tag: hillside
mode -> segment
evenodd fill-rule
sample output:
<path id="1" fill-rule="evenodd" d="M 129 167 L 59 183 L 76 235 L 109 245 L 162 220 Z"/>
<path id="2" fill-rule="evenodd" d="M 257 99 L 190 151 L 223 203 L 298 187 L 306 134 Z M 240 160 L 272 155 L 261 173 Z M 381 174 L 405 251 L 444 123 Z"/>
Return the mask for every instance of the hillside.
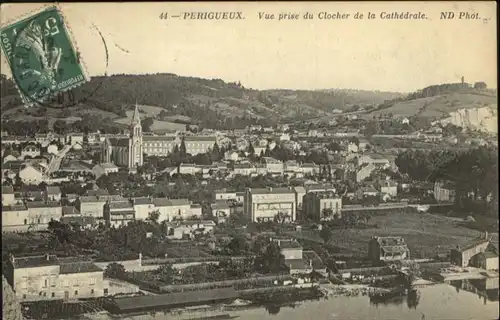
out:
<path id="1" fill-rule="evenodd" d="M 179 76 L 172 74 L 153 74 L 149 75 L 117 75 L 102 77 L 93 77 L 91 81 L 73 90 L 76 101 L 86 100 L 76 106 L 62 110 L 53 108 L 33 108 L 27 109 L 21 106 L 14 84 L 2 74 L 2 116 L 4 120 L 37 120 L 57 118 L 70 123 L 82 118 L 91 118 L 120 127 L 129 122 L 130 112 L 137 101 L 144 118 L 152 118 L 153 124 L 150 128 L 154 131 L 170 131 L 183 130 L 186 124 L 195 124 L 210 128 L 241 128 L 253 124 L 272 125 L 278 122 L 299 121 L 313 119 L 327 119 L 348 112 L 358 113 L 362 118 L 370 119 L 391 113 L 395 117 L 423 117 L 435 120 L 452 117 L 453 112 L 463 112 L 458 110 L 487 107 L 496 108 L 496 90 L 486 89 L 486 84 L 478 83 L 471 85 L 465 83 L 433 85 L 410 94 L 346 89 L 310 90 L 260 90 L 249 89 L 238 83 L 228 83 L 218 79 L 206 79 Z M 470 119 L 471 123 L 481 123 L 482 119 Z M 461 119 L 462 123 L 468 123 L 468 119 Z M 493 121 L 491 115 L 487 123 Z"/>
<path id="2" fill-rule="evenodd" d="M 260 91 L 246 88 L 238 83 L 228 83 L 218 79 L 213 80 L 179 76 L 172 74 L 154 74 L 150 75 L 117 75 L 106 77 L 93 77 L 90 82 L 74 90 L 76 100 L 87 97 L 86 101 L 65 111 L 65 115 L 79 117 L 86 114 L 115 119 L 126 118 L 126 112 L 137 102 L 142 105 L 165 110 L 161 120 L 167 121 L 170 116 L 184 116 L 196 123 L 220 122 L 227 118 L 240 118 L 249 123 L 259 121 L 271 123 L 288 119 L 305 119 L 328 114 L 334 109 L 346 110 L 354 105 L 371 105 L 381 103 L 388 98 L 401 95 L 396 94 L 348 90 L 321 90 L 317 91 L 271 90 Z M 26 113 L 33 115 L 34 110 L 27 111 L 21 107 L 15 88 L 2 75 L 2 112 L 5 119 L 22 119 Z M 158 117 L 160 112 L 158 110 L 152 114 L 147 111 L 149 116 Z M 58 116 L 50 111 L 49 117 Z"/>

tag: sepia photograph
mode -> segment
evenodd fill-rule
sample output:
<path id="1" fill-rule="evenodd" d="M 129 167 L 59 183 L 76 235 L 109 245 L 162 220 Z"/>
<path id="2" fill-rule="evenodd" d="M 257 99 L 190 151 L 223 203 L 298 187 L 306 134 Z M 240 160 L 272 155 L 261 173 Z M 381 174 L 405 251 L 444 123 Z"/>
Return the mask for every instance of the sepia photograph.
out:
<path id="1" fill-rule="evenodd" d="M 263 2 L 206 2 L 2 3 L 0 12 L 1 82 L 0 86 L 2 209 L 2 276 L 3 318 L 7 320 L 401 320 L 499 320 L 499 254 L 497 68 L 497 5 L 495 1 Z"/>

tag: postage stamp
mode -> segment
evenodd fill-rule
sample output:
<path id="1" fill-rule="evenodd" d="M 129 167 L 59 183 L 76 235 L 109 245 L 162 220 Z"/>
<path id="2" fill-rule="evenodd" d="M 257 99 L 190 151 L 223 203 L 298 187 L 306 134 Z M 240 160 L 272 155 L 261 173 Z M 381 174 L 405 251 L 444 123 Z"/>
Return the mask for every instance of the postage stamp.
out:
<path id="1" fill-rule="evenodd" d="M 79 86 L 89 80 L 73 42 L 62 15 L 56 6 L 52 6 L 29 17 L 10 24 L 0 29 L 1 44 L 22 100 L 25 105 L 43 102 L 58 94 Z"/>

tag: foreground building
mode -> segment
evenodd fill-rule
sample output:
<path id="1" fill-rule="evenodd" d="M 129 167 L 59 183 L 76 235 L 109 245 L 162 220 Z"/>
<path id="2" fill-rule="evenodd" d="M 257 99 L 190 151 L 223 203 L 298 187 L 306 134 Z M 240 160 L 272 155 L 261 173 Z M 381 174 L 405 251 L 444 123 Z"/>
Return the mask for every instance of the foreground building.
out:
<path id="1" fill-rule="evenodd" d="M 303 198 L 303 209 L 304 217 L 317 221 L 322 220 L 327 220 L 337 218 L 341 219 L 342 198 L 331 191 L 322 191 L 320 192 L 311 192 L 306 194 Z"/>
<path id="2" fill-rule="evenodd" d="M 244 213 L 254 222 L 272 221 L 279 214 L 284 215 L 288 221 L 296 221 L 296 199 L 295 191 L 290 188 L 249 188 L 245 191 L 244 202 Z"/>
<path id="3" fill-rule="evenodd" d="M 47 255 L 43 256 L 37 256 L 18 258 L 11 256 L 5 267 L 6 271 L 5 277 L 15 291 L 16 298 L 21 301 L 52 300 L 63 299 L 67 300 L 71 299 L 100 297 L 106 295 L 108 290 L 103 278 L 103 270 L 91 262 L 65 262 L 53 255 Z"/>
<path id="4" fill-rule="evenodd" d="M 369 242 L 369 247 L 368 254 L 373 263 L 377 265 L 378 264 L 405 260 L 410 258 L 410 251 L 403 237 L 373 237 Z"/>

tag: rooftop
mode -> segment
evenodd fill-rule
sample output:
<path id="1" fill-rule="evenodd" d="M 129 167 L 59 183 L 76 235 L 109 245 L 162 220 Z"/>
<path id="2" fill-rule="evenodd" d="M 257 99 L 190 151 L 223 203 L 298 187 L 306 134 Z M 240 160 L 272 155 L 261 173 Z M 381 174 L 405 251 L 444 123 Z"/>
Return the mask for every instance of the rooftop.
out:
<path id="1" fill-rule="evenodd" d="M 114 301 L 119 311 L 123 312 L 129 310 L 151 308 L 156 308 L 189 304 L 201 303 L 205 303 L 216 300 L 236 299 L 238 297 L 238 293 L 232 288 L 223 288 L 219 289 L 187 292 L 155 295 L 148 295 L 132 297 L 115 298 Z"/>
<path id="2" fill-rule="evenodd" d="M 214 142 L 216 141 L 216 137 L 214 136 L 187 136 L 183 139 L 186 141 L 201 141 Z"/>
<path id="3" fill-rule="evenodd" d="M 61 194 L 61 190 L 59 186 L 47 186 L 46 191 L 47 194 L 50 195 L 54 195 Z"/>
<path id="4" fill-rule="evenodd" d="M 278 244 L 278 246 L 282 249 L 299 249 L 303 247 L 295 240 L 285 240 L 275 239 L 275 240 Z"/>
<path id="5" fill-rule="evenodd" d="M 402 246 L 402 245 L 406 246 L 406 244 L 404 238 L 400 237 L 377 237 L 373 238 L 381 245 L 379 246 L 388 246 L 386 247 L 395 246 Z"/>
<path id="6" fill-rule="evenodd" d="M 248 188 L 249 191 L 253 194 L 277 194 L 290 193 L 294 193 L 294 190 L 292 190 L 289 188 Z"/>
<path id="7" fill-rule="evenodd" d="M 72 215 L 79 215 L 80 213 L 77 209 L 76 207 L 72 206 L 63 206 L 62 209 L 62 214 L 63 216 Z"/>
<path id="8" fill-rule="evenodd" d="M 147 197 L 139 197 L 137 198 L 133 198 L 132 200 L 134 205 L 146 205 L 153 204 L 153 200 L 151 198 Z"/>
<path id="9" fill-rule="evenodd" d="M 46 266 L 57 265 L 59 264 L 59 259 L 54 255 L 44 255 L 42 256 L 35 256 L 15 258 L 13 262 L 14 268 L 30 268 Z"/>
<path id="10" fill-rule="evenodd" d="M 23 211 L 27 210 L 26 206 L 23 204 L 18 204 L 16 205 L 2 206 L 2 212 L 15 211 Z"/>
<path id="11" fill-rule="evenodd" d="M 175 199 L 159 198 L 155 198 L 153 201 L 156 207 L 157 206 L 173 206 L 190 205 L 190 203 L 188 199 Z"/>
<path id="12" fill-rule="evenodd" d="M 102 272 L 103 270 L 93 263 L 91 262 L 75 262 L 73 263 L 65 263 L 60 265 L 60 274 L 68 274 L 81 273 L 98 272 Z"/>
<path id="13" fill-rule="evenodd" d="M 28 208 L 34 208 L 53 207 L 61 207 L 60 203 L 56 201 L 46 201 L 48 202 L 42 201 L 28 201 L 27 200 L 26 205 Z"/>
<path id="14" fill-rule="evenodd" d="M 2 186 L 2 194 L 13 194 L 14 192 L 14 188 L 11 186 Z"/>
<path id="15" fill-rule="evenodd" d="M 133 207 L 132 203 L 131 202 L 127 200 L 122 200 L 124 201 L 114 201 L 109 203 L 109 208 L 112 209 L 128 209 Z"/>

